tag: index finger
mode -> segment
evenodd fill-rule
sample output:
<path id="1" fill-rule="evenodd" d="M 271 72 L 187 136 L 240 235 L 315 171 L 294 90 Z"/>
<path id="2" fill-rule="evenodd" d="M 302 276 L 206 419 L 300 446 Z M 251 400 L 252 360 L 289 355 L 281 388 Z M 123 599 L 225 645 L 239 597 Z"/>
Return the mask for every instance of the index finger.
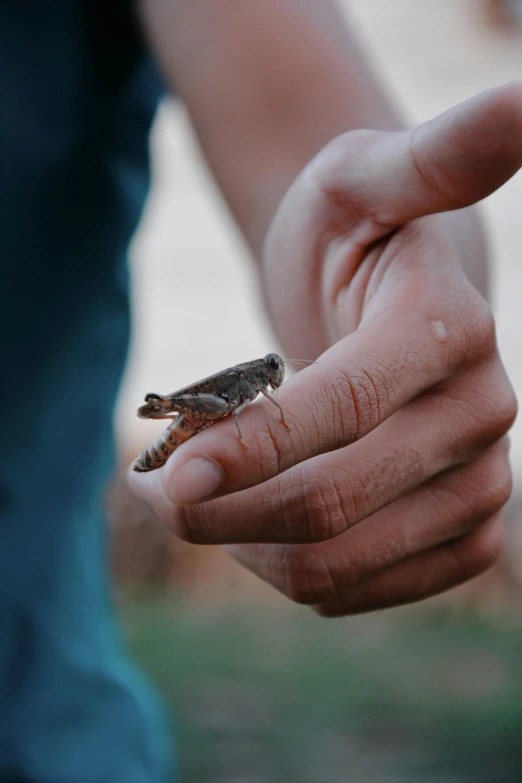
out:
<path id="1" fill-rule="evenodd" d="M 426 307 L 415 307 L 399 319 L 396 313 L 388 313 L 362 326 L 354 333 L 344 338 L 322 355 L 318 362 L 283 384 L 278 397 L 291 431 L 282 426 L 279 411 L 266 398 L 250 406 L 240 414 L 240 426 L 247 449 L 240 442 L 235 424 L 232 420 L 222 421 L 183 444 L 160 470 L 162 488 L 169 500 L 182 505 L 196 503 L 251 487 L 274 477 L 290 467 L 315 456 L 347 445 L 363 437 L 414 397 L 447 377 L 462 360 L 463 356 L 470 357 L 470 347 L 455 324 L 447 327 Z M 158 477 L 129 471 L 129 483 L 137 495 L 147 496 L 150 492 L 152 482 L 158 488 Z"/>

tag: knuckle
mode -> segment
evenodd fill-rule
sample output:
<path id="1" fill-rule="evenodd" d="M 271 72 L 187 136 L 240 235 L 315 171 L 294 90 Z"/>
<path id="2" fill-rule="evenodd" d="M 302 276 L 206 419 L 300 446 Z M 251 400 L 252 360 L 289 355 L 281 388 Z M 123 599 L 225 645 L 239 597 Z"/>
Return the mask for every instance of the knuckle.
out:
<path id="1" fill-rule="evenodd" d="M 424 125 L 419 125 L 410 132 L 408 143 L 408 148 L 413 166 L 420 180 L 427 189 L 441 196 L 446 200 L 450 199 L 453 203 L 453 208 L 459 208 L 468 205 L 459 198 L 458 191 L 446 166 L 440 164 L 436 156 L 429 156 L 425 154 Z"/>
<path id="2" fill-rule="evenodd" d="M 183 507 L 177 507 L 166 523 L 167 529 L 181 540 L 191 544 L 199 544 L 216 543 L 214 537 L 208 538 L 205 532 L 207 530 L 212 530 L 213 526 L 206 518 L 205 507 L 203 504 L 196 514 L 195 510 Z"/>
<path id="3" fill-rule="evenodd" d="M 493 445 L 493 454 L 481 462 L 479 469 L 472 469 L 468 477 L 467 485 L 463 495 L 461 490 L 455 491 L 463 505 L 463 515 L 468 521 L 467 528 L 471 530 L 502 509 L 511 496 L 513 488 L 513 481 L 511 468 L 505 449 L 501 452 Z"/>
<path id="4" fill-rule="evenodd" d="M 511 468 L 506 456 L 497 457 L 496 464 L 493 465 L 489 474 L 487 486 L 487 510 L 493 513 L 500 511 L 510 498 L 513 490 L 513 480 Z"/>
<path id="5" fill-rule="evenodd" d="M 476 533 L 469 537 L 460 554 L 461 567 L 466 577 L 475 576 L 493 567 L 499 560 L 502 554 L 504 543 L 504 529 L 502 521 L 498 516 L 484 524 Z"/>
<path id="6" fill-rule="evenodd" d="M 299 534 L 301 541 L 316 542 L 333 539 L 373 513 L 385 502 L 403 492 L 405 486 L 412 488 L 424 483 L 430 476 L 429 462 L 424 451 L 410 446 L 400 446 L 389 453 L 384 453 L 372 459 L 351 461 L 346 464 L 319 468 L 316 464 L 312 475 L 305 466 L 295 485 L 284 502 L 285 511 L 283 515 L 287 521 L 286 535 L 290 537 Z"/>
<path id="7" fill-rule="evenodd" d="M 355 129 L 341 134 L 334 138 L 321 149 L 303 171 L 302 178 L 311 185 L 313 192 L 327 200 L 330 214 L 330 225 L 343 235 L 347 236 L 351 227 L 358 226 L 361 233 L 367 241 L 373 241 L 396 227 L 396 222 L 380 208 L 376 209 L 375 200 L 369 197 L 367 190 L 363 185 L 361 167 L 352 163 L 372 156 L 382 140 L 387 141 L 389 135 L 380 131 L 364 129 Z"/>
<path id="8" fill-rule="evenodd" d="M 477 391 L 467 392 L 467 397 L 460 406 L 460 411 L 467 433 L 463 442 L 466 441 L 466 448 L 472 453 L 479 453 L 504 437 L 513 425 L 518 411 L 518 403 L 511 386 L 506 383 L 500 392 L 495 378 L 492 383 L 488 385 L 490 389 L 494 389 L 494 394 L 489 393 L 486 385 Z"/>
<path id="9" fill-rule="evenodd" d="M 335 197 L 341 191 L 350 193 L 350 172 L 346 170 L 352 160 L 359 160 L 374 144 L 379 132 L 362 129 L 356 129 L 338 135 L 325 144 L 308 165 L 306 171 L 310 176 L 319 190 Z"/>
<path id="10" fill-rule="evenodd" d="M 303 605 L 311 605 L 323 601 L 323 594 L 316 583 L 310 581 L 306 576 L 299 572 L 295 572 L 288 576 L 285 591 L 288 597 L 295 603 Z"/>
<path id="11" fill-rule="evenodd" d="M 433 494 L 432 501 L 439 506 L 441 515 L 445 519 L 444 532 L 450 539 L 459 536 L 472 536 L 484 525 L 486 521 L 498 513 L 510 498 L 513 487 L 512 474 L 504 441 L 500 441 L 492 446 L 477 462 L 460 467 L 455 473 L 450 472 L 446 478 L 445 473 L 439 474 L 440 483 L 437 492 Z"/>
<path id="12" fill-rule="evenodd" d="M 499 435 L 505 435 L 511 429 L 517 417 L 518 411 L 518 403 L 517 398 L 511 384 L 506 384 L 505 390 L 497 399 L 498 408 L 497 417 L 499 428 Z"/>
<path id="13" fill-rule="evenodd" d="M 484 419 L 482 428 L 489 437 L 491 443 L 504 437 L 514 424 L 518 411 L 518 404 L 514 393 L 510 387 L 498 394 L 493 402 L 488 401 L 487 409 L 484 412 Z"/>
<path id="14" fill-rule="evenodd" d="M 289 458 L 286 448 L 280 435 L 275 429 L 269 420 L 262 427 L 258 428 L 254 431 L 252 441 L 255 451 L 255 455 L 262 481 L 265 481 L 274 476 L 279 474 L 288 466 Z"/>
<path id="15" fill-rule="evenodd" d="M 458 438 L 458 447 L 465 461 L 484 452 L 507 434 L 515 422 L 518 412 L 518 402 L 512 386 L 498 357 L 496 355 L 493 361 L 488 360 L 485 364 L 481 363 L 478 367 L 464 373 L 458 381 L 456 387 L 448 386 L 444 390 L 452 404 L 451 416 L 458 426 L 454 431 Z"/>
<path id="16" fill-rule="evenodd" d="M 496 353 L 497 344 L 496 323 L 492 310 L 484 298 L 470 285 L 466 302 L 460 304 L 458 316 L 463 336 L 462 345 L 462 360 L 475 361 L 480 358 L 489 357 Z"/>
<path id="17" fill-rule="evenodd" d="M 337 591 L 330 570 L 322 559 L 305 553 L 300 549 L 293 554 L 287 554 L 285 565 L 284 592 L 294 603 L 305 605 L 317 604 L 335 598 Z"/>
<path id="18" fill-rule="evenodd" d="M 464 365 L 471 365 L 496 354 L 497 340 L 495 319 L 490 306 L 477 290 L 466 279 L 454 290 L 448 291 L 444 284 L 428 290 L 426 295 L 425 310 L 439 313 L 432 325 L 442 322 L 444 326 L 444 351 L 450 367 L 454 368 Z"/>
<path id="19" fill-rule="evenodd" d="M 311 542 L 323 541 L 336 537 L 347 529 L 348 525 L 345 504 L 345 494 L 344 490 L 333 477 L 322 477 L 316 473 L 312 479 L 305 478 L 302 487 L 302 491 L 304 507 L 304 514 L 308 524 L 307 539 Z"/>
<path id="20" fill-rule="evenodd" d="M 383 418 L 383 409 L 389 405 L 390 392 L 384 371 L 374 365 L 363 367 L 352 365 L 348 370 L 338 369 L 335 379 L 327 385 L 324 391 L 326 399 L 328 399 L 334 420 L 338 426 L 343 442 L 352 442 L 359 439 L 365 434 L 377 426 Z"/>
<path id="21" fill-rule="evenodd" d="M 166 523 L 167 529 L 178 538 L 189 543 L 198 543 L 194 527 L 189 523 L 186 511 L 183 507 L 179 507 L 169 519 Z"/>

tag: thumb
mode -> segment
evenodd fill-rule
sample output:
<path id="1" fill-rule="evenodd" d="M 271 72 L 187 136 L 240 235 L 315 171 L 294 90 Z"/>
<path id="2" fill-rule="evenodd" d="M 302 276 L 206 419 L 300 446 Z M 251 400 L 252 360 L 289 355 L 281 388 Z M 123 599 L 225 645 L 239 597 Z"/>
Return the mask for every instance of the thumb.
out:
<path id="1" fill-rule="evenodd" d="M 354 147 L 350 150 L 350 166 L 346 166 L 346 136 L 337 138 L 339 157 L 334 154 L 320 174 L 322 191 L 338 196 L 340 192 L 358 207 L 359 215 L 369 215 L 383 226 L 392 228 L 424 215 L 466 207 L 488 196 L 514 175 L 522 165 L 522 82 L 514 82 L 481 93 L 411 130 L 395 133 L 364 131 L 348 134 Z"/>

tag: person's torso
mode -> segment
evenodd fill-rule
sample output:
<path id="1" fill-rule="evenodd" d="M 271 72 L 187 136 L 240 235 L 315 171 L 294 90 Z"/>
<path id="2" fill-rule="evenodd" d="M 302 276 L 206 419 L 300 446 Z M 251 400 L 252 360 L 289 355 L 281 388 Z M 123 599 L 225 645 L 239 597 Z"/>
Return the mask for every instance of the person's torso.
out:
<path id="1" fill-rule="evenodd" d="M 113 463 L 112 411 L 126 355 L 129 326 L 126 261 L 127 245 L 138 221 L 148 186 L 148 134 L 161 86 L 139 38 L 130 2 L 0 0 L 0 183 L 0 332 L 2 336 L 0 409 L 0 778 L 79 783 L 159 781 L 163 749 L 152 735 L 157 730 L 146 690 L 120 656 L 119 641 L 112 627 L 107 585 L 101 495 Z"/>

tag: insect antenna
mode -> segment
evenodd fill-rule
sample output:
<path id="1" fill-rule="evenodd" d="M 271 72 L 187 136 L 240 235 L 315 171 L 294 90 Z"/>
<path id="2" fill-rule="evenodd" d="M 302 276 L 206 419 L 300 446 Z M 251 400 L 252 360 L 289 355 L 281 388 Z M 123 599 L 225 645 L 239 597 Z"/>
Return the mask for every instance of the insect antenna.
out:
<path id="1" fill-rule="evenodd" d="M 303 366 L 313 364 L 318 362 L 315 360 L 305 360 L 289 359 L 287 360 L 283 360 L 283 363 L 293 363 L 298 364 Z"/>

